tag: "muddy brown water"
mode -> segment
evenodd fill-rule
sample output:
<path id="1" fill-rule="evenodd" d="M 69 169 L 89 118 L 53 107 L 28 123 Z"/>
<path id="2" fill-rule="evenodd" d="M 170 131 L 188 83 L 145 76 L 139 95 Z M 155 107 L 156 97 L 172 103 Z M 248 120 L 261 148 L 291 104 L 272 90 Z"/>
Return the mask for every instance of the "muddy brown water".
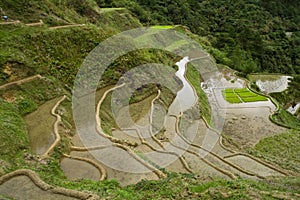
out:
<path id="1" fill-rule="evenodd" d="M 58 194 L 55 194 L 51 192 L 47 191 L 45 191 L 36 186 L 31 180 L 31 179 L 26 176 L 17 176 L 5 182 L 4 184 L 0 185 L 0 194 L 1 194 L 13 199 L 18 199 L 39 200 L 41 199 L 46 200 L 54 200 L 52 199 L 59 200 L 74 200 L 77 198 L 74 198 Z"/>
<path id="2" fill-rule="evenodd" d="M 68 158 L 65 158 L 60 162 L 61 168 L 69 180 L 76 180 L 86 178 L 84 179 L 89 179 L 97 181 L 100 177 L 100 173 L 96 167 L 84 161 L 76 160 Z"/>
<path id="3" fill-rule="evenodd" d="M 107 173 L 107 179 L 113 179 L 118 180 L 119 183 L 124 186 L 130 184 L 134 184 L 144 179 L 147 180 L 156 180 L 158 179 L 157 175 L 152 172 L 144 173 L 134 173 L 136 167 L 137 168 L 145 168 L 144 171 L 148 170 L 142 165 L 126 152 L 118 148 L 116 148 L 112 147 L 105 150 L 104 151 L 109 151 L 107 152 L 116 151 L 120 151 L 117 153 L 112 154 L 110 157 L 100 157 L 102 156 L 100 155 L 105 156 L 105 153 L 101 154 L 103 150 L 99 151 L 99 157 L 95 158 L 90 152 L 77 152 L 75 151 L 71 152 L 71 156 L 76 156 L 85 158 L 92 159 L 99 164 L 102 165 Z M 105 160 L 110 160 L 115 162 L 114 165 L 115 166 L 121 165 L 125 166 L 125 165 L 129 168 L 133 170 L 131 173 L 118 170 L 101 162 L 101 161 Z M 69 167 L 67 170 L 73 169 L 77 174 L 76 170 L 79 170 L 77 165 L 69 165 Z M 66 174 L 69 179 L 70 178 L 72 177 L 68 177 L 68 174 Z"/>
<path id="4" fill-rule="evenodd" d="M 132 169 L 134 172 L 134 167 L 138 165 L 138 168 L 144 168 L 144 166 L 142 165 L 126 152 L 117 148 L 110 147 L 114 149 L 109 149 L 99 150 L 99 156 L 100 157 L 96 158 L 88 152 L 80 152 L 72 151 L 70 155 L 91 159 L 97 162 L 103 166 L 107 172 L 107 179 L 115 179 L 119 181 L 121 185 L 125 185 L 137 183 L 143 179 L 149 179 L 154 180 L 159 178 L 152 172 L 148 173 L 136 173 L 138 174 L 124 172 L 111 168 L 103 163 L 99 162 L 102 160 L 111 160 L 107 162 L 115 162 L 115 165 L 124 165 L 129 164 L 127 167 Z M 97 180 L 99 179 L 100 173 L 97 168 L 83 161 L 74 160 L 67 158 L 63 158 L 60 165 L 67 178 L 71 180 L 75 180 L 80 178 L 84 178 L 88 179 Z M 142 119 L 148 120 L 147 114 L 149 114 L 150 107 L 151 101 L 156 95 L 152 95 L 147 98 L 137 103 L 130 105 L 130 108 L 125 108 L 125 111 L 129 109 L 134 122 L 139 118 L 144 118 Z M 135 131 L 129 131 L 125 133 L 119 130 L 116 130 L 112 132 L 114 136 L 120 139 L 139 142 L 138 136 Z M 105 92 L 112 87 L 106 87 L 97 91 L 95 96 L 97 103 Z M 76 146 L 83 146 L 79 135 L 77 133 L 72 139 L 73 144 Z M 101 153 L 107 151 L 120 151 L 117 153 L 111 154 L 111 156 L 103 158 L 101 155 L 109 155 L 108 153 Z M 142 126 L 147 123 L 144 121 L 137 121 L 136 123 Z M 118 117 L 122 118 L 122 110 L 119 110 Z M 120 162 L 121 160 L 125 160 L 125 163 Z M 147 171 L 146 167 L 143 171 Z"/>
<path id="5" fill-rule="evenodd" d="M 35 111 L 25 116 L 24 119 L 27 125 L 28 132 L 29 136 L 30 145 L 32 149 L 33 152 L 37 154 L 41 154 L 45 153 L 47 149 L 51 146 L 55 139 L 54 133 L 53 126 L 56 120 L 56 117 L 51 114 L 52 109 L 60 98 L 55 98 L 55 99 L 48 101 L 42 105 Z"/>

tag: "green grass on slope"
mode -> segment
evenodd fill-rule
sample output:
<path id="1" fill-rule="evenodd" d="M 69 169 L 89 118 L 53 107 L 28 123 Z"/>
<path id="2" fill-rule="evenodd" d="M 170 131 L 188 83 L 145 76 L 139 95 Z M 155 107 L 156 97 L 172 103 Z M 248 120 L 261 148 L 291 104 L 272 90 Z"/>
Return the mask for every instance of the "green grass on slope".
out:
<path id="1" fill-rule="evenodd" d="M 280 108 L 278 112 L 272 115 L 271 118 L 274 122 L 279 124 L 282 125 L 286 126 L 293 129 L 300 130 L 300 120 L 285 110 L 281 108 Z"/>
<path id="2" fill-rule="evenodd" d="M 260 157 L 266 160 L 276 164 L 286 169 L 295 171 L 299 173 L 300 171 L 300 156 L 299 158 L 300 150 L 300 131 L 290 130 L 290 131 L 269 137 L 262 140 L 255 146 L 252 152 L 255 156 Z"/>
<path id="3" fill-rule="evenodd" d="M 289 200 L 296 197 L 292 195 L 298 191 L 299 191 L 299 179 L 295 178 L 282 178 L 278 180 L 260 181 L 255 181 L 239 179 L 232 181 L 227 181 L 223 179 L 207 180 L 187 175 L 174 174 L 172 173 L 167 178 L 155 181 L 148 180 L 144 180 L 134 185 L 130 185 L 125 187 L 120 187 L 116 181 L 111 181 L 95 182 L 87 180 L 80 180 L 77 182 L 64 182 L 64 186 L 72 189 L 93 191 L 105 199 L 113 199 L 122 200 L 126 199 L 131 200 L 154 199 L 280 199 L 280 193 L 284 194 Z"/>
<path id="4" fill-rule="evenodd" d="M 151 28 L 158 29 L 170 29 L 174 27 L 171 25 L 157 25 L 155 26 L 151 26 Z"/>
<path id="5" fill-rule="evenodd" d="M 101 8 L 100 11 L 102 13 L 116 11 L 124 10 L 127 8 L 123 8 L 119 7 L 120 8 Z"/>
<path id="6" fill-rule="evenodd" d="M 37 28 L 17 27 L 8 34 L 7 37 L 0 39 L 0 43 L 1 47 L 0 52 L 0 65 L 6 65 L 12 63 L 17 63 L 20 70 L 24 67 L 30 68 L 36 72 L 34 73 L 49 74 L 58 78 L 71 86 L 75 76 L 84 58 L 98 43 L 108 37 L 110 33 L 105 31 L 100 31 L 94 27 L 90 26 L 85 28 L 77 28 L 67 29 L 49 30 L 46 28 Z M 8 31 L 0 31 L 0 34 L 4 34 Z"/>
<path id="7" fill-rule="evenodd" d="M 50 100 L 56 97 L 61 96 L 64 94 L 64 90 L 61 88 L 63 88 L 59 82 L 52 77 L 48 78 L 44 77 L 41 79 L 37 78 L 29 82 L 21 84 L 22 85 L 15 85 L 10 87 L 5 90 L 0 90 L 0 96 L 6 96 L 7 94 L 17 99 L 17 101 L 26 100 L 26 99 L 33 102 L 38 106 L 44 103 L 48 100 Z"/>
<path id="8" fill-rule="evenodd" d="M 141 23 L 126 10 L 124 11 L 114 11 L 95 15 L 93 23 L 97 25 L 87 23 L 85 27 L 77 27 L 53 30 L 49 30 L 47 25 L 40 27 L 27 27 L 21 24 L 15 25 L 1 26 L 0 33 L 0 85 L 9 81 L 9 75 L 4 71 L 8 66 L 12 66 L 14 71 L 20 72 L 14 75 L 20 78 L 32 75 L 37 73 L 51 75 L 67 84 L 71 87 L 73 83 L 76 74 L 83 61 L 90 52 L 100 43 L 109 37 L 119 32 L 130 29 L 140 27 Z M 65 12 L 65 17 L 69 17 L 67 12 Z M 12 0 L 9 4 L 16 4 Z M 86 17 L 78 16 L 82 20 Z M 83 23 L 79 20 L 74 23 Z M 26 75 L 23 71 L 27 71 Z"/>
<path id="9" fill-rule="evenodd" d="M 66 1 L 46 0 L 41 1 L 37 0 L 32 0 L 28 1 L 24 0 L 3 0 L 0 2 L 0 6 L 5 14 L 8 15 L 10 19 L 15 20 L 19 20 L 24 23 L 37 22 L 40 20 L 49 25 L 62 25 L 68 23 L 83 23 L 87 20 L 84 18 L 77 12 L 83 7 L 85 2 L 82 1 L 74 6 Z"/>
<path id="10" fill-rule="evenodd" d="M 26 125 L 24 121 L 19 113 L 17 106 L 3 101 L 4 100 L 0 99 L 0 139 L 1 143 L 0 148 L 0 160 L 4 160 L 9 163 L 15 167 L 19 166 L 21 162 L 22 164 L 24 150 L 28 150 L 29 146 L 29 143 L 27 135 Z"/>
<path id="11" fill-rule="evenodd" d="M 188 80 L 192 85 L 196 91 L 198 97 L 198 101 L 200 106 L 201 114 L 206 120 L 211 126 L 212 124 L 210 123 L 212 123 L 210 106 L 207 98 L 205 93 L 202 89 L 200 85 L 201 79 L 199 73 L 192 65 L 188 64 L 187 67 L 186 76 Z"/>

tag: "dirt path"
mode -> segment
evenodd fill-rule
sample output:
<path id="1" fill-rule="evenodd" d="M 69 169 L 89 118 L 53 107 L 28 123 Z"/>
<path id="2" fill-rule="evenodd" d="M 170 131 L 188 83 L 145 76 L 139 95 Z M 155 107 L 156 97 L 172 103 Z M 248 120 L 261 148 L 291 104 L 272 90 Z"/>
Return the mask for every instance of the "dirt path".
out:
<path id="1" fill-rule="evenodd" d="M 37 26 L 41 26 L 45 23 L 41 20 L 38 21 L 40 22 L 32 23 L 24 24 L 27 26 L 32 26 L 30 27 Z"/>
<path id="2" fill-rule="evenodd" d="M 42 77 L 42 76 L 38 74 L 39 75 L 35 75 L 21 80 L 11 82 L 0 86 L 0 90 L 4 90 L 14 85 L 20 85 L 24 83 L 29 82 L 33 80 L 38 78 L 41 79 Z"/>
<path id="3" fill-rule="evenodd" d="M 6 25 L 17 24 L 22 23 L 18 20 L 14 21 L 4 22 L 0 22 L 0 25 Z"/>
<path id="4" fill-rule="evenodd" d="M 47 28 L 50 30 L 61 29 L 68 28 L 79 27 L 86 26 L 86 24 L 67 24 L 69 25 L 56 26 Z M 27 26 L 35 27 L 37 26 L 41 26 L 45 23 L 41 20 L 39 20 L 39 22 L 34 23 L 30 23 L 24 24 Z M 15 21 L 4 22 L 0 22 L 0 25 L 6 25 L 19 24 L 22 22 L 18 20 Z"/>
<path id="5" fill-rule="evenodd" d="M 71 24 L 69 25 L 57 26 L 53 27 L 49 27 L 49 30 L 53 30 L 60 29 L 69 28 L 78 27 L 87 26 L 84 24 Z"/>

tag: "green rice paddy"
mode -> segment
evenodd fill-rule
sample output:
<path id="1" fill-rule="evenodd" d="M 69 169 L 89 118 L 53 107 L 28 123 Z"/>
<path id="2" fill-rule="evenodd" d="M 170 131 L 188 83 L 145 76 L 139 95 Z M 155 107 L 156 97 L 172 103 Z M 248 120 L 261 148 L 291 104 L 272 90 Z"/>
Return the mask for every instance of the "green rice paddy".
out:
<path id="1" fill-rule="evenodd" d="M 245 88 L 235 88 L 237 89 L 232 88 L 228 88 L 223 91 L 223 95 L 226 101 L 227 101 L 230 103 L 255 102 L 262 101 L 266 101 L 268 100 L 267 97 L 262 96 L 250 91 L 249 89 Z"/>

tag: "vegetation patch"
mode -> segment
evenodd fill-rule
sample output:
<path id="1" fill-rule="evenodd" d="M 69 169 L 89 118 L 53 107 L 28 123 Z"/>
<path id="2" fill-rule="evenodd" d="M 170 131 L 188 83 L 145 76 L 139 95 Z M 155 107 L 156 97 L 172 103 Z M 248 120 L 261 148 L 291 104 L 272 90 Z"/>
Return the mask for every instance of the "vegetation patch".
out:
<path id="1" fill-rule="evenodd" d="M 100 9 L 100 13 L 110 12 L 115 11 L 122 11 L 127 9 L 125 8 L 117 7 L 119 8 L 102 8 Z"/>
<path id="2" fill-rule="evenodd" d="M 257 94 L 253 92 L 252 92 L 246 88 L 237 88 L 233 89 L 229 88 L 227 88 L 222 92 L 225 99 L 227 101 L 230 103 L 254 102 L 263 101 L 267 101 L 268 99 L 268 98 Z"/>
<path id="3" fill-rule="evenodd" d="M 34 111 L 35 109 L 36 111 L 37 105 L 33 100 L 29 99 L 21 99 L 19 100 L 18 100 L 17 104 L 19 112 L 22 116 L 26 114 Z"/>
<path id="4" fill-rule="evenodd" d="M 236 98 L 238 96 L 234 93 L 226 93 L 225 91 L 225 97 L 228 98 Z"/>
<path id="5" fill-rule="evenodd" d="M 243 102 L 239 99 L 241 98 L 235 97 L 231 97 L 233 98 L 226 98 L 226 100 L 230 103 L 241 103 Z"/>
<path id="6" fill-rule="evenodd" d="M 200 108 L 201 114 L 207 122 L 211 125 L 212 125 L 211 109 L 207 97 L 205 93 L 202 89 L 200 85 L 200 83 L 202 79 L 199 74 L 197 70 L 190 64 L 188 64 L 186 70 L 186 75 L 187 79 L 191 85 L 192 85 L 196 92 L 198 97 L 198 101 Z"/>
<path id="7" fill-rule="evenodd" d="M 246 88 L 237 88 L 233 89 L 234 92 L 239 94 L 240 93 L 246 93 L 251 92 Z"/>
<path id="8" fill-rule="evenodd" d="M 170 29 L 174 27 L 171 25 L 154 25 L 156 26 L 151 26 L 151 28 L 158 29 Z"/>
<path id="9" fill-rule="evenodd" d="M 18 107 L 16 105 L 8 103 L 0 99 L 0 139 L 1 143 L 0 148 L 0 158 L 15 166 L 16 167 L 20 166 L 20 163 L 23 163 L 23 157 L 24 151 L 28 151 L 29 141 L 27 135 L 26 125 L 22 117 L 19 113 Z"/>
<path id="10" fill-rule="evenodd" d="M 300 147 L 300 130 L 290 130 L 290 131 L 269 137 L 262 140 L 257 144 L 256 144 L 254 148 L 250 150 L 250 154 L 251 153 L 256 156 L 264 159 L 272 163 L 275 163 L 282 167 L 286 169 L 295 171 L 299 173 L 300 171 L 300 161 L 299 157 Z"/>
<path id="11" fill-rule="evenodd" d="M 247 102 L 254 102 L 263 101 L 267 101 L 267 98 L 262 96 L 256 95 L 258 96 L 248 97 L 244 97 L 243 96 L 242 101 Z"/>
<path id="12" fill-rule="evenodd" d="M 300 120 L 296 117 L 291 114 L 285 110 L 281 108 L 280 108 L 278 112 L 274 113 L 271 117 L 272 120 L 276 123 L 280 125 L 282 125 L 293 129 L 300 130 Z"/>

